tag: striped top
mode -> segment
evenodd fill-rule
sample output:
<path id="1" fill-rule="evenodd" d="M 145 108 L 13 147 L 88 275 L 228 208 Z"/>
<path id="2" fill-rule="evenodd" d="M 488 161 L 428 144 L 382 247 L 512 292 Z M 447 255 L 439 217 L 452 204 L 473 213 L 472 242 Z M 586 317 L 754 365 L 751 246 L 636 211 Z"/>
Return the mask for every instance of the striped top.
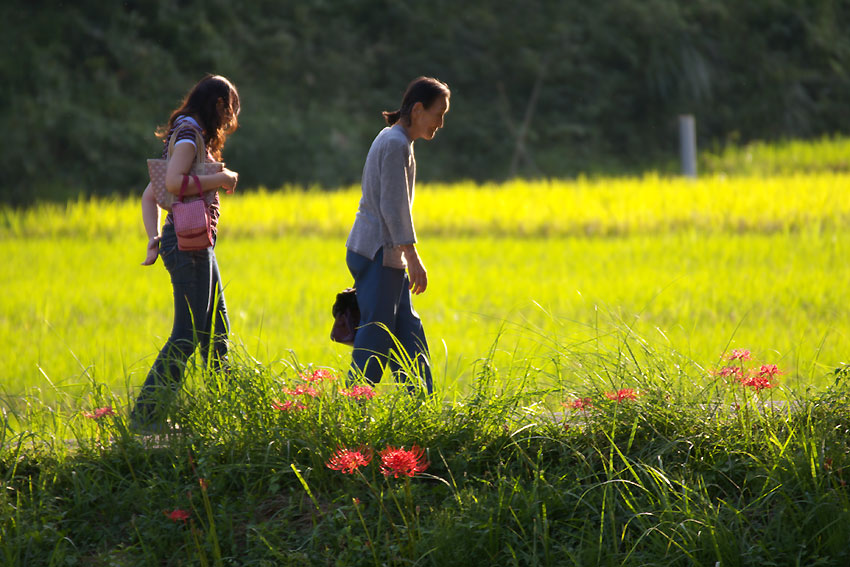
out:
<path id="1" fill-rule="evenodd" d="M 203 130 L 195 119 L 189 116 L 181 115 L 175 119 L 173 126 L 169 130 L 164 140 L 162 156 L 163 160 L 167 158 L 169 141 L 174 130 L 183 125 L 188 124 L 201 133 L 203 138 Z M 204 193 L 204 199 L 208 207 L 210 214 L 210 222 L 214 234 L 217 230 L 217 224 L 220 214 L 220 203 L 218 191 L 208 191 Z M 175 147 L 182 143 L 190 143 L 194 148 L 195 144 L 195 134 L 192 129 L 184 128 L 178 135 L 175 143 Z M 205 158 L 207 162 L 215 161 L 209 151 L 205 149 Z M 169 220 L 172 213 L 168 212 Z"/>

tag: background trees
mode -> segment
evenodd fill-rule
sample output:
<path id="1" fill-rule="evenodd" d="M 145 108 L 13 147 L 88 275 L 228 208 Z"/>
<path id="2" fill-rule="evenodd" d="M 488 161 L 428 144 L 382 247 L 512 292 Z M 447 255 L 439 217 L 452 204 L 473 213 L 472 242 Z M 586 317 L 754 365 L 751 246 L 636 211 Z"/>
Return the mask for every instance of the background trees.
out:
<path id="1" fill-rule="evenodd" d="M 0 35 L 0 128 L 4 136 L 0 158 L 0 200 L 19 204 L 42 198 L 66 198 L 77 195 L 140 192 L 147 179 L 143 158 L 156 155 L 161 147 L 152 134 L 185 92 L 204 72 L 222 73 L 235 81 L 243 98 L 242 126 L 224 152 L 229 165 L 240 172 L 242 187 L 291 183 L 331 187 L 358 182 L 367 145 L 382 124 L 379 111 L 396 107 L 406 82 L 421 73 L 448 81 L 455 96 L 439 143 L 417 146 L 424 179 L 502 179 L 516 175 L 538 177 L 670 167 L 676 160 L 676 115 L 685 111 L 696 114 L 702 147 L 735 141 L 819 136 L 848 130 L 850 116 L 842 107 L 850 97 L 850 36 L 842 32 L 850 22 L 850 5 L 842 1 L 768 0 L 608 0 L 592 3 L 575 0 L 485 0 L 410 2 L 383 0 L 306 0 L 298 2 L 151 1 L 47 3 L 17 1 L 0 6 L 7 33 Z"/>

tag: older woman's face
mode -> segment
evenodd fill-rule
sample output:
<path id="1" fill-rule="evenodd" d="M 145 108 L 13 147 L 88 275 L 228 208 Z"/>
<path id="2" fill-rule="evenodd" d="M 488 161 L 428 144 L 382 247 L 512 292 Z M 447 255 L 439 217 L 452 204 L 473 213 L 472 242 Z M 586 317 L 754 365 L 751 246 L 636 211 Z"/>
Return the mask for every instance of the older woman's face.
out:
<path id="1" fill-rule="evenodd" d="M 449 96 L 441 96 L 432 104 L 430 108 L 426 108 L 418 103 L 412 115 L 412 121 L 411 128 L 414 139 L 422 138 L 430 141 L 435 135 L 437 130 L 443 127 L 444 123 L 444 118 L 449 109 Z"/>

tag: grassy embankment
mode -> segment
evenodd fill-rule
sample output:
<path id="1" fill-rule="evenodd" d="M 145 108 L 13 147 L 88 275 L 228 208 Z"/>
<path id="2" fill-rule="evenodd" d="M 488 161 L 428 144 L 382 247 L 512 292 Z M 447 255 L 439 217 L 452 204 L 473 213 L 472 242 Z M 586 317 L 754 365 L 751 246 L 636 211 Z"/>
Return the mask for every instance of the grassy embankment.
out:
<path id="1" fill-rule="evenodd" d="M 237 343 L 235 381 L 226 385 L 197 367 L 173 409 L 174 432 L 152 439 L 130 435 L 124 419 L 127 386 L 138 385 L 168 328 L 168 282 L 163 270 L 140 268 L 142 245 L 134 202 L 82 203 L 2 214 L 7 260 L 1 270 L 0 330 L 11 354 L 3 358 L 4 414 L 12 424 L 0 436 L 0 554 L 5 564 L 470 565 L 846 565 L 850 538 L 846 377 L 839 368 L 846 339 L 848 179 L 839 173 L 773 177 L 713 177 L 694 182 L 650 178 L 419 188 L 416 217 L 433 287 L 416 301 L 431 337 L 441 394 L 425 403 L 382 385 L 376 398 L 358 403 L 340 393 L 340 380 L 315 383 L 317 396 L 290 393 L 316 367 L 345 368 L 347 350 L 326 344 L 330 298 L 349 281 L 342 262 L 342 243 L 357 193 L 257 193 L 228 201 L 219 251 Z M 381 449 L 416 444 L 426 449 L 427 471 L 410 480 L 380 474 Z M 341 446 L 375 452 L 371 463 L 349 477 L 325 465 Z M 768 375 L 779 365 L 767 388 L 743 385 L 726 366 Z M 720 359 L 733 348 L 750 348 L 753 361 Z M 85 417 L 109 405 L 117 416 Z M 577 410 L 571 404 L 587 397 L 592 404 Z M 304 409 L 280 409 L 288 400 Z M 605 396 L 621 390 L 620 402 Z"/>

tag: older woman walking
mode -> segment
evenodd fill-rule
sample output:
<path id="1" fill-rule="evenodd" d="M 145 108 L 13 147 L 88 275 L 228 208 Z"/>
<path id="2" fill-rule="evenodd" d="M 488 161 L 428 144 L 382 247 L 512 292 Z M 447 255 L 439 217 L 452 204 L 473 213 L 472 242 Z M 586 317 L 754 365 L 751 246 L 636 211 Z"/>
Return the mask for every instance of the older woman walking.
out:
<path id="1" fill-rule="evenodd" d="M 399 110 L 383 113 L 387 126 L 378 133 L 368 152 L 362 176 L 362 195 L 354 223 L 346 243 L 348 268 L 354 278 L 357 299 L 361 315 L 360 326 L 355 337 L 350 376 L 354 379 L 361 376 L 373 384 L 380 381 L 386 365 L 390 366 L 398 381 L 406 381 L 410 390 L 417 387 L 412 380 L 419 378 L 421 387 L 429 394 L 433 392 L 428 346 L 421 320 L 412 306 L 411 295 L 423 293 L 428 285 L 427 272 L 416 248 L 417 241 L 412 214 L 416 169 L 414 142 L 419 139 L 431 140 L 444 123 L 444 118 L 449 109 L 450 91 L 445 83 L 429 77 L 419 77 L 411 82 L 405 91 Z M 390 356 L 391 350 L 398 350 L 397 345 L 405 352 Z M 404 371 L 407 367 L 414 370 L 414 377 Z"/>

